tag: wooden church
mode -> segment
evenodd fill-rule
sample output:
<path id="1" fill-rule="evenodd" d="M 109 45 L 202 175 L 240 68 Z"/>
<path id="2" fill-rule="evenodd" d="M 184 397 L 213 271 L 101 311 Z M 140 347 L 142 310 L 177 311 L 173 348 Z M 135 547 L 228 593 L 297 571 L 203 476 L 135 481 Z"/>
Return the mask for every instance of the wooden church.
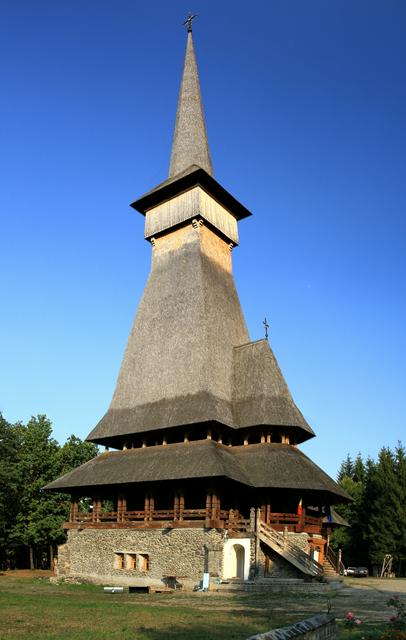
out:
<path id="1" fill-rule="evenodd" d="M 88 437 L 89 441 L 105 446 L 107 451 L 48 485 L 45 489 L 71 493 L 70 519 L 63 526 L 68 531 L 67 543 L 59 548 L 57 570 L 59 577 L 138 587 L 168 585 L 198 586 L 204 578 L 212 586 L 223 582 L 283 578 L 323 579 L 335 561 L 327 543 L 334 520 L 333 504 L 349 500 L 346 492 L 299 450 L 298 445 L 315 435 L 294 402 L 267 339 L 251 342 L 232 275 L 232 250 L 239 245 L 238 223 L 252 214 L 214 179 L 207 137 L 190 21 L 168 178 L 131 205 L 145 217 L 145 236 L 152 248 L 151 270 L 126 348 L 114 395 L 107 412 Z"/>

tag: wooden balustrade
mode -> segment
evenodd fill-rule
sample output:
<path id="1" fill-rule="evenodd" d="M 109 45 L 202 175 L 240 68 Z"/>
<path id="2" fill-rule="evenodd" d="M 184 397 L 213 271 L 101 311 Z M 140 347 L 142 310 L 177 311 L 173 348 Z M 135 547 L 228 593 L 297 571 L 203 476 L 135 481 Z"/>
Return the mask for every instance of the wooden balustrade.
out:
<path id="1" fill-rule="evenodd" d="M 152 509 L 152 501 L 148 501 L 148 508 L 143 510 L 125 510 L 122 505 L 119 511 L 103 512 L 98 509 L 96 513 L 88 512 L 84 513 L 72 508 L 70 514 L 70 522 L 85 525 L 106 523 L 105 524 L 115 523 L 120 527 L 126 523 L 139 524 L 145 526 L 149 522 L 170 522 L 174 525 L 185 526 L 188 522 L 199 523 L 203 526 L 221 526 L 236 531 L 248 531 L 250 527 L 250 520 L 245 518 L 236 510 L 217 509 L 217 502 L 213 511 L 214 519 L 207 518 L 207 509 L 180 509 L 178 503 L 175 509 Z M 277 531 L 287 530 L 293 532 L 305 531 L 309 533 L 320 533 L 323 519 L 311 516 L 286 513 L 271 513 L 267 512 L 267 524 Z"/>

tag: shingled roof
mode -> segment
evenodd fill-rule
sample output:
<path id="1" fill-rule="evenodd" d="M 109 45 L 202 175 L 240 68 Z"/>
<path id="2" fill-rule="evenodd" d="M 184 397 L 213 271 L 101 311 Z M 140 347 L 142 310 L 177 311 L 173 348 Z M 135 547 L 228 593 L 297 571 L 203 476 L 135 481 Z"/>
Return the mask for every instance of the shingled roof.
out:
<path id="1" fill-rule="evenodd" d="M 174 176 L 192 164 L 196 164 L 205 170 L 208 174 L 213 175 L 213 172 L 208 143 L 197 66 L 195 56 L 192 33 L 188 31 L 186 52 L 178 104 L 169 175 Z"/>
<path id="2" fill-rule="evenodd" d="M 122 485 L 147 482 L 223 477 L 251 487 L 285 489 L 298 489 L 302 491 L 318 491 L 328 495 L 332 503 L 350 499 L 345 491 L 307 457 L 295 447 L 281 444 L 263 444 L 235 447 L 228 447 L 210 440 L 203 440 L 187 443 L 182 443 L 104 453 L 49 484 L 44 488 L 60 491 Z"/>

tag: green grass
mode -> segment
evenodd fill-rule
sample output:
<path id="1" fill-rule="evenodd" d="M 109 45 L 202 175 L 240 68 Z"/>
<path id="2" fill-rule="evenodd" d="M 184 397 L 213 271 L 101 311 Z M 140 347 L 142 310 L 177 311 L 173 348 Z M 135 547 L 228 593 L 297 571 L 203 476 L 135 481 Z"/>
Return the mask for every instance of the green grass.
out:
<path id="1" fill-rule="evenodd" d="M 326 595 L 288 592 L 284 593 L 184 593 L 180 591 L 169 594 L 104 594 L 102 587 L 91 585 L 51 584 L 47 579 L 21 578 L 10 576 L 0 578 L 0 640 L 41 640 L 45 639 L 72 640 L 172 640 L 244 640 L 251 635 L 296 622 L 317 613 L 326 612 L 328 603 Z M 358 628 L 348 628 L 344 623 L 344 615 L 349 608 L 358 612 L 353 593 L 350 597 L 339 591 L 327 594 L 338 621 L 339 638 L 345 640 L 377 640 L 387 627 L 384 622 L 386 613 L 379 619 L 367 620 Z M 374 599 L 370 604 L 376 613 L 378 596 L 374 593 Z M 360 595 L 364 608 L 368 606 L 364 591 Z"/>

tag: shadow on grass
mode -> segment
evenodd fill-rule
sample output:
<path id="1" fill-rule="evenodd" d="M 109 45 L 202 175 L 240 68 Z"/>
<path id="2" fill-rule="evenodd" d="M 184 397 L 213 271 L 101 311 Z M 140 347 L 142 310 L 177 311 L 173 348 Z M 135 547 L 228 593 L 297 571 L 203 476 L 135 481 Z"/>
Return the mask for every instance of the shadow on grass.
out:
<path id="1" fill-rule="evenodd" d="M 216 622 L 213 626 L 206 624 L 175 625 L 168 629 L 147 628 L 142 626 L 132 629 L 135 633 L 134 638 L 137 640 L 165 640 L 169 639 L 184 640 L 245 640 L 251 636 L 271 629 L 269 625 L 265 630 L 263 624 L 257 626 L 254 621 L 247 623 L 242 623 L 237 617 L 233 618 L 230 614 L 230 621 L 226 623 L 220 623 Z"/>

